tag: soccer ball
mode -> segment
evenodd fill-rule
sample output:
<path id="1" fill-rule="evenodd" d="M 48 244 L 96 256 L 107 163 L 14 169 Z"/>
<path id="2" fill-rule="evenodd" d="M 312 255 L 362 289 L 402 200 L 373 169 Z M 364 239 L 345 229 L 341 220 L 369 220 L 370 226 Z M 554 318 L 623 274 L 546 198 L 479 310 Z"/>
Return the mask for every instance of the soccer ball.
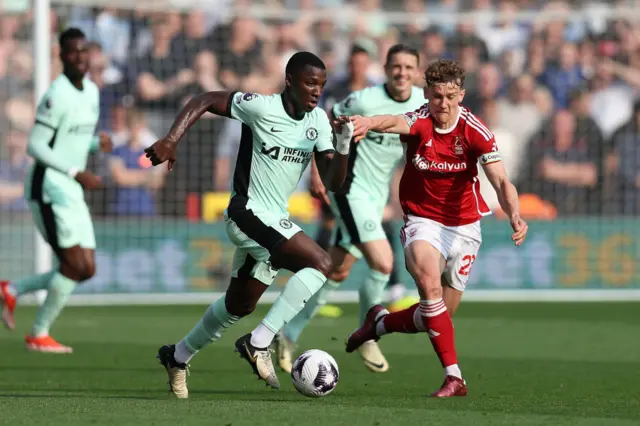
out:
<path id="1" fill-rule="evenodd" d="M 334 358 L 326 352 L 316 349 L 312 349 L 301 354 L 295 361 L 292 367 L 291 373 L 293 384 L 297 391 L 306 396 L 311 397 L 320 397 L 330 394 L 335 388 L 339 379 L 339 372 L 337 364 Z"/>

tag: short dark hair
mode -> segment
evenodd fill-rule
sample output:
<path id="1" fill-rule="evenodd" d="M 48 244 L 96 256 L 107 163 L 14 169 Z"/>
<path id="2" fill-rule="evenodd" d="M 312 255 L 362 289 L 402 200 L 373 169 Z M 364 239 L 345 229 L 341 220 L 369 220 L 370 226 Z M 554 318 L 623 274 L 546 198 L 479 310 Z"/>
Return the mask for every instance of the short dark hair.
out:
<path id="1" fill-rule="evenodd" d="M 64 49 L 66 42 L 73 39 L 82 38 L 86 38 L 85 34 L 79 29 L 74 27 L 71 27 L 62 32 L 59 37 L 59 44 L 61 49 Z"/>
<path id="2" fill-rule="evenodd" d="M 392 57 L 399 53 L 403 53 L 415 56 L 419 65 L 420 57 L 418 51 L 414 48 L 408 45 L 404 44 L 396 44 L 389 49 L 386 56 L 386 65 L 391 61 Z"/>
<path id="3" fill-rule="evenodd" d="M 369 56 L 370 56 L 370 52 L 359 44 L 354 44 L 351 49 L 350 52 L 350 57 L 354 56 L 358 54 L 362 54 L 363 53 Z"/>
<path id="4" fill-rule="evenodd" d="M 289 75 L 293 75 L 298 73 L 308 66 L 311 67 L 318 68 L 322 70 L 326 70 L 326 67 L 324 63 L 319 57 L 312 53 L 305 51 L 294 53 L 294 55 L 289 59 L 285 69 L 285 73 Z"/>
<path id="5" fill-rule="evenodd" d="M 465 71 L 459 63 L 453 60 L 441 59 L 430 63 L 425 73 L 425 79 L 427 87 L 430 87 L 436 84 L 453 83 L 457 85 L 461 88 L 464 86 L 465 76 Z"/>

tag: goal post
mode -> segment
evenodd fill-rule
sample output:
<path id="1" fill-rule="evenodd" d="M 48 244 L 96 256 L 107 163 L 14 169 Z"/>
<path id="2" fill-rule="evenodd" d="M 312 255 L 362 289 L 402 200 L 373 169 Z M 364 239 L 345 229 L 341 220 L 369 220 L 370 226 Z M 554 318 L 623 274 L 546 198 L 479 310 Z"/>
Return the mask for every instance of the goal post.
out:
<path id="1" fill-rule="evenodd" d="M 33 29 L 34 75 L 34 109 L 38 104 L 48 89 L 51 82 L 51 29 L 50 20 L 51 4 L 50 0 L 34 0 L 33 5 L 33 18 L 34 22 Z M 34 229 L 34 269 L 37 274 L 44 273 L 50 271 L 53 266 L 53 255 L 51 249 L 37 230 Z M 36 300 L 40 305 L 44 300 L 47 294 L 46 290 L 40 290 L 35 295 Z"/>

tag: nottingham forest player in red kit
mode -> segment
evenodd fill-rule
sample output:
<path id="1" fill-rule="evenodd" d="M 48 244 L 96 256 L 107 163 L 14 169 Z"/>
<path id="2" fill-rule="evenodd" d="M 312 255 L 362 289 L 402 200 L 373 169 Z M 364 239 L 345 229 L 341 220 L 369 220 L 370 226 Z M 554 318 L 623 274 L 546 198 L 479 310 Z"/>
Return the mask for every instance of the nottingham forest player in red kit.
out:
<path id="1" fill-rule="evenodd" d="M 350 116 L 355 128 L 354 135 L 357 142 L 369 131 L 400 134 L 406 146 L 406 164 L 400 186 L 400 199 L 405 215 L 405 224 L 401 231 L 407 269 L 415 280 L 420 296 L 420 302 L 405 310 L 390 314 L 380 305 L 372 307 L 363 326 L 349 336 L 346 350 L 350 353 L 369 340 L 378 340 L 383 334 L 427 332 L 445 371 L 445 380 L 440 389 L 431 395 L 435 397 L 463 396 L 467 395 L 467 387 L 458 364 L 451 318 L 458 306 L 467 282 L 469 273 L 481 243 L 480 217 L 491 213 L 480 194 L 476 163 L 481 164 L 499 199 L 501 207 L 509 217 L 513 231 L 512 240 L 517 247 L 524 242 L 528 227 L 520 217 L 517 191 L 508 178 L 493 134 L 479 119 L 461 105 L 465 92 L 463 88 L 465 72 L 456 61 L 440 60 L 430 64 L 425 74 L 425 98 L 429 101 L 421 109 L 401 115 L 379 115 L 371 117 Z"/>

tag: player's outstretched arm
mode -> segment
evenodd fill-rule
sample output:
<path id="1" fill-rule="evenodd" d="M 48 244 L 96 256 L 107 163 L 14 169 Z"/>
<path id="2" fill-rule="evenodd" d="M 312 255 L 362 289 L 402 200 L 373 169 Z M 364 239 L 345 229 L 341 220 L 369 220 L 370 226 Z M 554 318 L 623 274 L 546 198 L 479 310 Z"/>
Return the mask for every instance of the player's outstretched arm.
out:
<path id="1" fill-rule="evenodd" d="M 508 178 L 504 165 L 502 161 L 498 161 L 482 165 L 487 177 L 496 192 L 501 208 L 509 218 L 514 232 L 512 239 L 518 247 L 524 242 L 528 230 L 528 226 L 524 220 L 520 217 L 519 208 L 518 192 L 515 187 Z"/>
<path id="2" fill-rule="evenodd" d="M 170 171 L 175 161 L 175 151 L 180 140 L 191 126 L 206 112 L 210 112 L 217 115 L 228 117 L 230 116 L 229 112 L 232 93 L 227 91 L 212 91 L 194 97 L 183 107 L 174 121 L 167 135 L 145 150 L 147 156 L 151 161 L 154 166 L 162 163 L 168 160 Z"/>
<path id="3" fill-rule="evenodd" d="M 359 141 L 365 137 L 368 131 L 372 131 L 380 133 L 390 133 L 403 135 L 410 134 L 411 128 L 406 116 L 402 114 L 403 115 L 377 115 L 369 117 L 363 117 L 358 115 L 349 117 L 354 126 L 354 137 L 355 141 Z"/>

